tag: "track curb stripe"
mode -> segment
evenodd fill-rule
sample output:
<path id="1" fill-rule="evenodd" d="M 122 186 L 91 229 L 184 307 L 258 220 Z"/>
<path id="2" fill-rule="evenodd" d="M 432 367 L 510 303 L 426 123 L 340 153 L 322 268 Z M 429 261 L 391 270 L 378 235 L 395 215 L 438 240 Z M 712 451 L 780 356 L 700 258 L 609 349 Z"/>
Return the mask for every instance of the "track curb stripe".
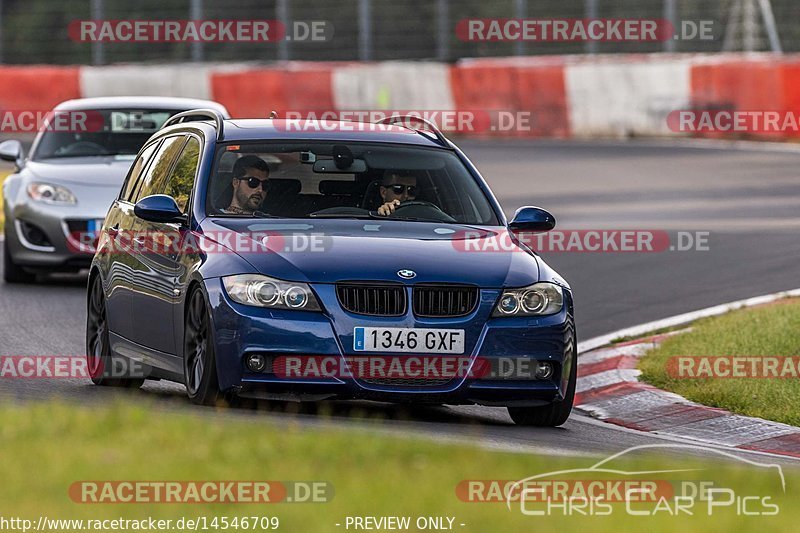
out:
<path id="1" fill-rule="evenodd" d="M 800 457 L 800 428 L 776 422 L 733 414 L 722 409 L 703 406 L 675 394 L 638 381 L 639 371 L 635 369 L 637 360 L 676 332 L 610 345 L 611 340 L 623 337 L 642 335 L 665 328 L 684 325 L 700 318 L 720 315 L 732 310 L 766 304 L 785 297 L 800 296 L 800 288 L 724 304 L 629 328 L 579 343 L 578 384 L 575 402 L 575 408 L 605 422 L 626 428 L 720 446 L 796 457 Z"/>

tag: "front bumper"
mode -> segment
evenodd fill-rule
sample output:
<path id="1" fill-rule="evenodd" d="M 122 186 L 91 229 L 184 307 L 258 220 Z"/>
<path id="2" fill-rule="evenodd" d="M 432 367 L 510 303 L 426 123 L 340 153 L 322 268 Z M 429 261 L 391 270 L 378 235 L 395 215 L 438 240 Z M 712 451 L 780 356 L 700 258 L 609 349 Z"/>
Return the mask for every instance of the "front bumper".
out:
<path id="1" fill-rule="evenodd" d="M 569 298 L 561 312 L 547 317 L 487 319 L 500 293 L 496 290 L 481 290 L 481 304 L 472 315 L 459 319 L 420 320 L 409 317 L 398 318 L 390 325 L 398 327 L 424 327 L 465 329 L 468 340 L 466 354 L 473 362 L 478 359 L 495 364 L 501 359 L 549 361 L 555 370 L 549 379 L 513 379 L 464 375 L 449 380 L 413 385 L 385 380 L 381 383 L 349 376 L 288 378 L 268 370 L 260 373 L 251 372 L 245 365 L 245 356 L 256 353 L 270 357 L 293 356 L 300 358 L 308 356 L 344 358 L 356 356 L 349 348 L 352 343 L 352 325 L 369 326 L 373 325 L 388 326 L 387 320 L 344 313 L 335 302 L 332 286 L 313 286 L 328 313 L 278 311 L 236 304 L 228 298 L 219 279 L 207 279 L 206 288 L 212 309 L 218 376 L 221 390 L 232 390 L 245 397 L 286 400 L 363 399 L 380 401 L 448 404 L 475 404 L 501 406 L 537 406 L 559 401 L 566 395 L 568 370 L 574 362 L 574 326 Z M 371 354 L 383 357 L 387 354 Z"/>
<path id="2" fill-rule="evenodd" d="M 7 246 L 15 263 L 29 268 L 52 271 L 73 271 L 90 266 L 95 249 L 88 235 L 99 228 L 98 226 L 105 217 L 105 213 L 78 211 L 75 206 L 55 206 L 28 203 L 15 206 L 10 218 L 6 222 Z M 33 235 L 42 239 L 33 238 Z"/>

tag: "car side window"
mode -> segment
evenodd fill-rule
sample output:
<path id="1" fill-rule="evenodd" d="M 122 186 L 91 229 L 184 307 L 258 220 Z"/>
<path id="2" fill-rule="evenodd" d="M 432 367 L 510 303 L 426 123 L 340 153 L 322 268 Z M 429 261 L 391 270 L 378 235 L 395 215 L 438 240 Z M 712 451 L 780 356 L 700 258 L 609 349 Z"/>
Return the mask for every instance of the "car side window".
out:
<path id="1" fill-rule="evenodd" d="M 146 147 L 135 161 L 130 171 L 119 198 L 122 200 L 130 201 L 132 193 L 135 188 L 140 176 L 150 160 L 152 155 L 161 142 L 155 142 Z"/>
<path id="2" fill-rule="evenodd" d="M 141 199 L 156 194 L 163 194 L 166 188 L 166 184 L 169 172 L 176 157 L 185 143 L 186 137 L 182 135 L 166 138 L 159 148 L 140 180 L 132 202 L 135 203 Z"/>
<path id="3" fill-rule="evenodd" d="M 169 178 L 165 193 L 174 199 L 182 212 L 186 213 L 194 182 L 200 155 L 200 143 L 196 138 L 190 137 L 177 161 Z"/>

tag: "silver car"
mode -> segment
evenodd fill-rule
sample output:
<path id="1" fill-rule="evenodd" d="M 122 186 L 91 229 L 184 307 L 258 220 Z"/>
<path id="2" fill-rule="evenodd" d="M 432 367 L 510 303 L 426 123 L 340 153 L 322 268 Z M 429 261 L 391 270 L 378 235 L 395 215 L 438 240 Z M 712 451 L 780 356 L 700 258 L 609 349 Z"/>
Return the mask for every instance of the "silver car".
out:
<path id="1" fill-rule="evenodd" d="M 6 179 L 3 186 L 5 225 L 5 244 L 3 248 L 4 281 L 11 283 L 35 282 L 37 272 L 74 272 L 89 266 L 94 252 L 94 237 L 114 199 L 118 194 L 127 173 L 142 145 L 171 116 L 183 111 L 200 108 L 213 109 L 228 117 L 227 109 L 215 102 L 194 99 L 151 97 L 105 97 L 70 100 L 57 105 L 34 139 L 29 157 L 24 157 L 22 144 L 15 139 L 0 143 L 0 159 L 15 162 L 15 172 Z"/>

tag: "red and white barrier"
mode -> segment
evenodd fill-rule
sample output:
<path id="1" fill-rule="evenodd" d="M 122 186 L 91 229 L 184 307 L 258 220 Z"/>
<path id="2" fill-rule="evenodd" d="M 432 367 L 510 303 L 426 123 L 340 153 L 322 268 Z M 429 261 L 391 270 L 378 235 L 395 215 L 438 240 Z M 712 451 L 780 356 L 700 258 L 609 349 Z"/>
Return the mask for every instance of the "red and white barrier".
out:
<path id="1" fill-rule="evenodd" d="M 570 130 L 573 136 L 584 137 L 602 136 L 665 135 L 671 134 L 665 118 L 672 110 L 684 110 L 688 108 L 691 100 L 690 63 L 688 59 L 664 60 L 647 58 L 633 60 L 611 58 L 598 61 L 585 61 L 567 66 L 565 72 L 566 99 L 569 104 Z"/>
<path id="2" fill-rule="evenodd" d="M 46 66 L 0 67 L 4 83 L 0 87 L 0 109 L 47 109 L 69 98 L 120 95 L 148 95 L 179 96 L 213 99 L 227 106 L 234 117 L 266 117 L 272 111 L 309 113 L 382 110 L 479 112 L 493 116 L 504 113 L 530 117 L 513 128 L 483 128 L 459 133 L 498 136 L 537 137 L 602 137 L 691 135 L 716 137 L 741 136 L 775 140 L 800 137 L 799 130 L 686 133 L 667 120 L 671 112 L 693 110 L 800 113 L 800 56 L 761 54 L 674 55 L 641 55 L 553 56 L 462 60 L 454 65 L 428 62 L 382 62 L 376 63 L 290 62 L 267 65 L 241 64 L 118 65 L 98 67 L 54 67 Z"/>

